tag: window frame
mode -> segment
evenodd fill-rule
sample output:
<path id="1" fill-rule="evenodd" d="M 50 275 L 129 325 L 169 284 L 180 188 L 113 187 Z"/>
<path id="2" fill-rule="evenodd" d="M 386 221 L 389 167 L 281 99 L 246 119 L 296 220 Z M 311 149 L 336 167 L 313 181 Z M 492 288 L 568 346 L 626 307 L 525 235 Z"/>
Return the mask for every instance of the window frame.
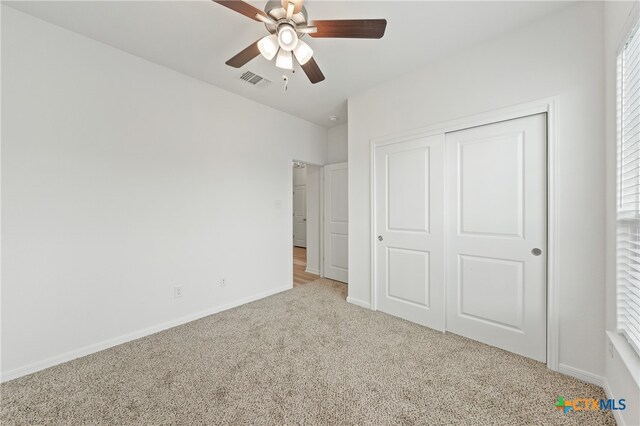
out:
<path id="1" fill-rule="evenodd" d="M 631 318 L 636 324 L 637 334 L 628 331 L 627 319 L 629 315 L 624 304 L 638 304 L 634 301 L 630 302 L 628 293 L 632 291 L 622 287 L 630 287 L 624 281 L 634 280 L 640 282 L 640 270 L 636 269 L 632 274 L 628 273 L 635 265 L 640 266 L 640 232 L 640 135 L 637 141 L 631 143 L 632 147 L 636 145 L 631 153 L 626 156 L 626 144 L 624 139 L 625 123 L 625 99 L 625 52 L 630 43 L 635 39 L 637 44 L 630 62 L 637 72 L 632 75 L 633 79 L 631 85 L 634 91 L 640 91 L 640 36 L 640 20 L 636 20 L 625 35 L 623 42 L 616 56 L 616 141 L 617 145 L 616 160 L 616 288 L 616 332 L 624 338 L 636 355 L 640 356 L 640 308 L 633 308 L 631 313 L 639 313 L 638 318 L 631 314 Z M 624 165 L 629 163 L 628 155 L 637 156 L 637 167 L 631 178 L 637 188 L 637 192 L 630 195 L 636 198 L 628 204 L 635 204 L 635 208 L 630 208 L 626 205 L 624 192 L 628 187 L 622 184 L 630 177 L 622 177 L 630 172 L 624 170 Z M 631 129 L 640 126 L 640 106 L 631 110 L 632 121 L 639 120 Z M 635 253 L 636 263 L 631 259 L 630 252 Z M 640 285 L 632 283 L 630 285 L 640 289 Z M 631 261 L 622 262 L 621 259 L 625 257 Z M 637 247 L 632 251 L 632 245 Z"/>

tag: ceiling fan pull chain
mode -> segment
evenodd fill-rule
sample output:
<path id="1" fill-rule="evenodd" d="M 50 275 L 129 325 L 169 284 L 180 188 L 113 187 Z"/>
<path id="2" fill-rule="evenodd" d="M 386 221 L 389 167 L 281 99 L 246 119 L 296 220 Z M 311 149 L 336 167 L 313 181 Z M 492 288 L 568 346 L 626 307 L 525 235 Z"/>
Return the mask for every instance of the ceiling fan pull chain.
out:
<path id="1" fill-rule="evenodd" d="M 283 75 L 284 87 L 284 92 L 287 92 L 288 88 L 288 77 L 285 75 Z"/>

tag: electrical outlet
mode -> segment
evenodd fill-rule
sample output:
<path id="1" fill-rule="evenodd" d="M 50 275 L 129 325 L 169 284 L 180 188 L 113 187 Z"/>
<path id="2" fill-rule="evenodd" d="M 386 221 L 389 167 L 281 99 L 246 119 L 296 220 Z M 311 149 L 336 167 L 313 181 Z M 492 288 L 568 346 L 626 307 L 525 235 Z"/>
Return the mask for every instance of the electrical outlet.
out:
<path id="1" fill-rule="evenodd" d="M 221 278 L 220 281 L 220 287 L 225 287 L 226 285 L 226 280 L 225 278 Z"/>
<path id="2" fill-rule="evenodd" d="M 175 286 L 174 289 L 174 298 L 178 298 L 182 297 L 183 293 L 183 287 L 181 286 Z"/>

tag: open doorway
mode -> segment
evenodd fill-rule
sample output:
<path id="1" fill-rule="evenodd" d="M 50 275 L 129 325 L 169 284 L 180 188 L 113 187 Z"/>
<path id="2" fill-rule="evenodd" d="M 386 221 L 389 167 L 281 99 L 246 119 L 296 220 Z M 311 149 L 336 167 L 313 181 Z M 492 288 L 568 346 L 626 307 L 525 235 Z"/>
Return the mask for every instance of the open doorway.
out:
<path id="1" fill-rule="evenodd" d="M 293 183 L 292 201 L 293 211 L 292 229 L 293 260 L 293 285 L 297 286 L 320 279 L 320 242 L 321 174 L 321 167 L 297 161 L 293 161 L 292 165 Z"/>

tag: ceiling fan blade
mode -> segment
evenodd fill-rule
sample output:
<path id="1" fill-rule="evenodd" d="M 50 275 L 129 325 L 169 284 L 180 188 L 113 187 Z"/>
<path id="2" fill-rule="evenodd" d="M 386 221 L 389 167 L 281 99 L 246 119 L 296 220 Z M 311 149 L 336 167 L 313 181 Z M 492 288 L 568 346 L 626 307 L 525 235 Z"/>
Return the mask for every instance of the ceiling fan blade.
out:
<path id="1" fill-rule="evenodd" d="M 260 51 L 258 47 L 258 43 L 257 41 L 252 44 L 227 61 L 226 62 L 227 65 L 237 68 L 240 68 L 260 54 Z"/>
<path id="2" fill-rule="evenodd" d="M 276 26 L 278 24 L 273 19 L 267 16 L 260 15 L 256 15 L 256 18 L 260 21 L 266 24 L 272 25 Z"/>
<path id="3" fill-rule="evenodd" d="M 312 26 L 297 26 L 296 29 L 296 31 L 302 33 L 306 33 L 308 34 L 317 32 L 317 28 Z"/>
<path id="4" fill-rule="evenodd" d="M 304 72 L 310 80 L 313 85 L 324 80 L 325 77 L 313 57 L 307 62 L 301 66 Z"/>
<path id="5" fill-rule="evenodd" d="M 313 21 L 308 25 L 317 27 L 317 31 L 309 34 L 312 38 L 361 38 L 380 39 L 384 35 L 387 23 L 385 19 L 368 19 L 363 20 L 319 20 Z"/>
<path id="6" fill-rule="evenodd" d="M 237 12 L 254 20 L 261 21 L 255 16 L 260 15 L 266 18 L 269 18 L 263 11 L 256 8 L 251 5 L 240 0 L 213 0 L 213 1 L 226 7 Z"/>

